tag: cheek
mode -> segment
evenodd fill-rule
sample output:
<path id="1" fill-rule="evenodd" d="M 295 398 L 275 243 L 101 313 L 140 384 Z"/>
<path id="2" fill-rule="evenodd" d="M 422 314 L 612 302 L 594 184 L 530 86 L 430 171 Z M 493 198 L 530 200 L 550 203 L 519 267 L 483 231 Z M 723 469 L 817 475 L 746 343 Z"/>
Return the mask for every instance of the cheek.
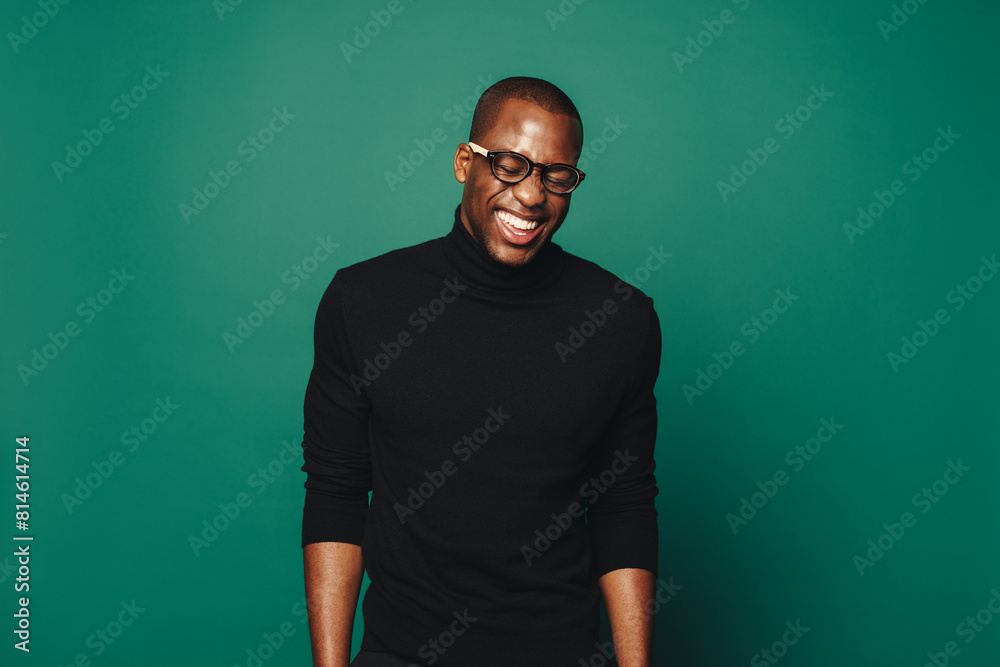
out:
<path id="1" fill-rule="evenodd" d="M 477 201 L 485 210 L 490 209 L 495 202 L 495 198 L 503 192 L 505 188 L 499 187 L 491 176 L 490 182 L 486 182 L 480 181 L 475 190 L 475 197 Z"/>

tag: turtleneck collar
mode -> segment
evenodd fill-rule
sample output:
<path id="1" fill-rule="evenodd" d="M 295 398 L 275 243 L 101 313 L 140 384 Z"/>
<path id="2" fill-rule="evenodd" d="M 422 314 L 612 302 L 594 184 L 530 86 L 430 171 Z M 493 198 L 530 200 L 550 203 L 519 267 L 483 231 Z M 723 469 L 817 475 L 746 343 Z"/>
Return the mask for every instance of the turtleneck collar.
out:
<path id="1" fill-rule="evenodd" d="M 462 278 L 478 288 L 507 293 L 528 293 L 551 284 L 562 275 L 564 255 L 561 247 L 550 240 L 528 264 L 518 267 L 512 267 L 494 260 L 476 241 L 462 223 L 459 205 L 456 209 L 452 230 L 442 239 L 442 246 L 447 259 Z"/>

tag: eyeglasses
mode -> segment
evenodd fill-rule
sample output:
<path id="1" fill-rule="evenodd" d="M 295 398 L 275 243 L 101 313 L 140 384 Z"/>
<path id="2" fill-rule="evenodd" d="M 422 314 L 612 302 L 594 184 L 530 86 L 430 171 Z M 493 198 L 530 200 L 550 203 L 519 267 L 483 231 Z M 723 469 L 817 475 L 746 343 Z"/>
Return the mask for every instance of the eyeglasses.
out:
<path id="1" fill-rule="evenodd" d="M 511 184 L 516 184 L 527 178 L 536 166 L 541 170 L 541 182 L 547 190 L 555 194 L 569 194 L 585 179 L 585 173 L 568 164 L 558 163 L 544 164 L 536 163 L 521 154 L 510 151 L 490 151 L 470 141 L 469 145 L 475 153 L 485 156 L 490 160 L 492 173 L 500 181 Z"/>

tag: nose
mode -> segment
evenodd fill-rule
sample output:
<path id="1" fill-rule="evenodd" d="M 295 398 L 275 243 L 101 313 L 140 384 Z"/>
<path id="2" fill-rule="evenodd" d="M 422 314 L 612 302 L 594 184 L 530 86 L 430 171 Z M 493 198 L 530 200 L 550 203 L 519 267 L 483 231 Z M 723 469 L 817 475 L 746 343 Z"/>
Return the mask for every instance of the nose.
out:
<path id="1" fill-rule="evenodd" d="M 525 207 L 536 207 L 545 202 L 546 192 L 544 186 L 541 181 L 541 171 L 536 167 L 521 181 L 513 185 L 512 191 L 516 199 Z"/>

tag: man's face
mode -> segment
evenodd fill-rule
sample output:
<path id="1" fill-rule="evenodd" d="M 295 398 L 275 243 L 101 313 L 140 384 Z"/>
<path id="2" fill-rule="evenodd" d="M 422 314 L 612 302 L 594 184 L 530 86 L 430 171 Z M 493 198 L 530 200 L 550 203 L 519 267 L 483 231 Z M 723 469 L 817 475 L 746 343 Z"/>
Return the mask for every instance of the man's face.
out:
<path id="1" fill-rule="evenodd" d="M 475 154 L 466 143 L 457 148 L 454 163 L 456 179 L 465 184 L 460 213 L 464 226 L 494 260 L 512 266 L 522 265 L 530 261 L 544 246 L 559 227 L 568 213 L 571 195 L 552 194 L 542 185 L 540 171 L 535 168 L 528 177 L 516 184 L 503 183 L 492 174 L 489 158 Z M 505 103 L 496 124 L 479 143 L 488 151 L 515 151 L 538 163 L 563 163 L 575 165 L 579 149 L 579 127 L 577 121 L 568 115 L 550 113 L 527 101 L 512 99 Z M 526 231 L 509 223 L 511 214 L 535 227 Z"/>

